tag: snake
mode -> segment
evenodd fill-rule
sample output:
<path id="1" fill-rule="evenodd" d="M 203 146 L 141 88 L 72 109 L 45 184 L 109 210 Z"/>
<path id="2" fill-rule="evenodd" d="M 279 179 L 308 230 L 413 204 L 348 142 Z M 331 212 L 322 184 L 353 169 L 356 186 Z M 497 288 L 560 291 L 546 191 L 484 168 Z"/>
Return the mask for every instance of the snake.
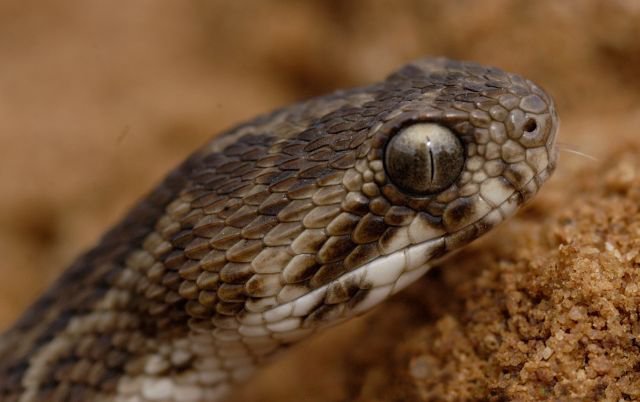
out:
<path id="1" fill-rule="evenodd" d="M 308 99 L 257 117 L 217 135 L 186 158 L 128 212 L 121 221 L 103 235 L 96 246 L 76 259 L 0 338 L 0 400 L 4 402 L 34 402 L 45 401 L 192 402 L 224 400 L 280 352 L 322 330 L 366 312 L 411 283 L 456 250 L 487 233 L 533 197 L 555 169 L 557 157 L 555 142 L 558 119 L 553 99 L 539 86 L 516 74 L 470 62 L 424 57 L 401 67 L 380 82 Z"/>

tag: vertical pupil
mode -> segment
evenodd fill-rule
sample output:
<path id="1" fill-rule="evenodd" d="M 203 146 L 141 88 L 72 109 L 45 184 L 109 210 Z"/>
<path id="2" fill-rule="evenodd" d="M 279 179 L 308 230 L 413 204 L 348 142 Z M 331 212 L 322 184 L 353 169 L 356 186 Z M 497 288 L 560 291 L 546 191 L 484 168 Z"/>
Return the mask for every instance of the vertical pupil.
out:
<path id="1" fill-rule="evenodd" d="M 385 151 L 385 167 L 390 180 L 402 190 L 412 194 L 423 195 L 436 193 L 450 186 L 459 175 L 464 163 L 463 149 L 459 139 L 447 128 L 433 123 L 416 123 L 400 130 L 389 142 Z"/>
<path id="2" fill-rule="evenodd" d="M 434 181 L 435 171 L 434 161 L 434 157 L 431 146 L 431 141 L 429 137 L 427 137 L 427 148 L 429 153 L 430 169 L 430 179 L 432 183 Z"/>

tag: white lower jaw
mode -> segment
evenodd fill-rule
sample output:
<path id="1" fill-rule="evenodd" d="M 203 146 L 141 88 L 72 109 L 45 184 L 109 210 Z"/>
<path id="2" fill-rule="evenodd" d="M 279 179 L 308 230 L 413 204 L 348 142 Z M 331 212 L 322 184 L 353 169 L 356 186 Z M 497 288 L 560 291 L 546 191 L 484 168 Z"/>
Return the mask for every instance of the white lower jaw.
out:
<path id="1" fill-rule="evenodd" d="M 287 342 L 293 341 L 287 333 L 299 331 L 304 328 L 313 329 L 304 323 L 304 319 L 321 305 L 328 304 L 329 295 L 339 287 L 343 287 L 357 285 L 359 289 L 367 291 L 365 297 L 356 304 L 342 309 L 338 316 L 332 316 L 330 321 L 320 324 L 321 328 L 341 321 L 346 318 L 365 312 L 385 299 L 391 294 L 395 293 L 408 285 L 426 272 L 431 267 L 427 263 L 432 259 L 433 255 L 444 247 L 444 238 L 436 238 L 377 259 L 355 270 L 345 274 L 335 281 L 314 290 L 292 301 L 261 313 L 252 313 L 244 314 L 240 319 L 239 333 L 247 337 L 258 336 L 268 336 L 281 339 Z M 340 304 L 350 303 L 347 301 Z"/>
<path id="2" fill-rule="evenodd" d="M 237 331 L 224 331 L 228 336 L 233 332 L 233 338 L 250 342 L 254 338 L 267 338 L 286 343 L 293 342 L 319 329 L 341 322 L 350 317 L 361 314 L 380 303 L 391 295 L 406 287 L 425 273 L 439 261 L 433 257 L 447 248 L 447 256 L 451 255 L 450 245 L 445 241 L 453 235 L 449 235 L 422 242 L 372 261 L 344 275 L 332 282 L 314 290 L 296 299 L 263 312 L 247 313 L 238 318 L 240 326 Z M 474 224 L 492 228 L 515 213 L 522 201 L 521 193 L 514 191 L 511 196 Z M 355 286 L 367 293 L 356 303 L 347 301 L 331 304 L 331 296 L 339 287 L 346 288 Z M 334 307 L 334 312 L 324 321 L 307 322 L 308 317 L 318 308 L 327 305 Z"/>

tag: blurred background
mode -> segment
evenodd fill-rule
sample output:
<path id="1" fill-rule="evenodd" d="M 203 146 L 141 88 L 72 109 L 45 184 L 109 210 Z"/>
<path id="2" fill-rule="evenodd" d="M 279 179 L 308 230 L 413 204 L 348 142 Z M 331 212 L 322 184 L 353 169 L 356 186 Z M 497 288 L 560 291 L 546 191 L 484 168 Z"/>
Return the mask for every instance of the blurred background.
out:
<path id="1" fill-rule="evenodd" d="M 0 0 L 0 256 L 0 328 L 4 328 L 81 250 L 85 249 L 139 197 L 192 150 L 223 129 L 264 111 L 338 88 L 366 84 L 379 79 L 411 59 L 433 54 L 472 60 L 522 74 L 540 84 L 556 98 L 562 121 L 560 141 L 596 157 L 610 144 L 635 135 L 640 123 L 640 2 L 633 0 L 585 0 L 578 2 L 500 0 L 474 1 L 321 0 L 313 1 L 157 1 L 113 2 L 90 0 L 43 2 L 31 0 Z M 556 175 L 571 175 L 576 166 L 588 164 L 588 160 L 564 156 Z"/>

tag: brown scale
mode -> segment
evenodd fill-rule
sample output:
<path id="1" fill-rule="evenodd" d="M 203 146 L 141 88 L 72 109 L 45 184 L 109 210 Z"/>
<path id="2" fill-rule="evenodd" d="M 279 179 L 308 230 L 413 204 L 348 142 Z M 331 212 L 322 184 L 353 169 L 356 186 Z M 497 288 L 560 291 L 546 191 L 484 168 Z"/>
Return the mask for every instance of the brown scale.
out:
<path id="1" fill-rule="evenodd" d="M 299 254 L 291 259 L 282 272 L 283 278 L 286 283 L 295 283 L 302 282 L 310 278 L 317 270 L 320 266 L 314 254 Z"/>

